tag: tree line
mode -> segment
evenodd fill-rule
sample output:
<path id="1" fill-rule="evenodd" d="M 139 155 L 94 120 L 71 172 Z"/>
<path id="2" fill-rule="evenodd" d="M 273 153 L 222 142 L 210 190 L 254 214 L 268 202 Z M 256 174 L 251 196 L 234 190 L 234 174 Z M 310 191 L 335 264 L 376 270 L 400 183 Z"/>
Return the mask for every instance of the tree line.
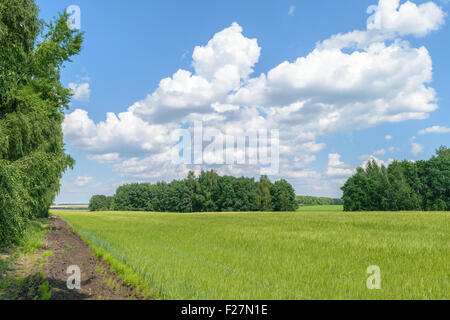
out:
<path id="1" fill-rule="evenodd" d="M 375 161 L 369 162 L 366 168 L 358 168 L 356 173 L 350 177 L 342 188 L 345 211 L 402 211 L 410 210 L 433 211 L 443 211 L 450 210 L 450 149 L 442 145 L 431 159 L 424 161 L 411 162 L 406 160 L 401 162 L 395 161 L 387 167 L 378 165 Z"/>
<path id="2" fill-rule="evenodd" d="M 343 200 L 341 199 L 332 198 L 324 197 L 304 196 L 297 196 L 297 199 L 298 205 L 303 206 L 324 205 L 343 205 Z"/>
<path id="3" fill-rule="evenodd" d="M 47 217 L 49 208 L 60 188 L 60 179 L 67 168 L 73 166 L 74 160 L 65 153 L 62 129 L 64 115 L 63 110 L 68 107 L 71 96 L 70 90 L 63 87 L 60 81 L 60 72 L 65 62 L 70 61 L 71 56 L 78 54 L 81 50 L 82 34 L 67 27 L 68 14 L 61 14 L 49 25 L 38 19 L 39 10 L 33 0 L 1 0 L 0 5 L 0 247 L 18 242 L 23 235 L 29 221 L 34 218 Z"/>
<path id="4" fill-rule="evenodd" d="M 242 177 L 238 178 L 231 176 L 220 176 L 214 171 L 203 171 L 197 176 L 190 171 L 186 179 L 173 181 L 169 183 L 159 182 L 155 184 L 147 183 L 136 183 L 123 185 L 118 188 L 114 196 L 109 197 L 102 195 L 96 195 L 91 198 L 89 205 L 89 211 L 132 211 L 177 212 L 185 213 L 192 212 L 234 212 L 257 211 L 294 211 L 298 208 L 295 193 L 291 184 L 283 179 L 272 183 L 268 177 L 264 175 L 257 181 L 253 178 Z"/>

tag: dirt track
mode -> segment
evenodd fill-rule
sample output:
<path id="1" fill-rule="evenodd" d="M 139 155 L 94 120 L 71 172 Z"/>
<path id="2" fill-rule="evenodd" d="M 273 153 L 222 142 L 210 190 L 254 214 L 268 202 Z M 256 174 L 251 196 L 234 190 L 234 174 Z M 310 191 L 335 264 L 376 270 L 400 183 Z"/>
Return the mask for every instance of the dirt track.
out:
<path id="1" fill-rule="evenodd" d="M 10 288 L 17 298 L 21 300 L 32 299 L 27 293 L 32 285 L 34 293 L 44 281 L 48 281 L 52 292 L 51 300 L 111 300 L 140 299 L 143 297 L 135 295 L 135 290 L 127 286 L 114 274 L 110 271 L 108 266 L 102 261 L 94 257 L 90 248 L 81 239 L 78 235 L 73 232 L 63 220 L 56 216 L 52 216 L 49 221 L 49 230 L 46 234 L 44 240 L 44 248 L 34 255 L 34 259 L 36 262 L 36 254 L 41 262 L 30 269 L 26 271 L 26 281 L 27 285 L 22 288 Z M 76 289 L 70 290 L 67 286 L 67 281 L 71 274 L 67 274 L 68 267 L 74 265 L 79 266 L 81 273 L 81 289 Z M 16 272 L 24 273 L 23 260 L 16 264 L 15 268 Z M 45 279 L 40 279 L 35 275 L 44 273 Z"/>

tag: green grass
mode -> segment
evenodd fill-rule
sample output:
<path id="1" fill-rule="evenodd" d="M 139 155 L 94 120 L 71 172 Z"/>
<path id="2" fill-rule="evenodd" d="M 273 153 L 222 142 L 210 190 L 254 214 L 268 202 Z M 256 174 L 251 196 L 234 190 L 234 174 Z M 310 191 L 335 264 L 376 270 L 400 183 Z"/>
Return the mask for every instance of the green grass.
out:
<path id="1" fill-rule="evenodd" d="M 300 206 L 297 210 L 297 212 L 343 212 L 343 205 L 315 205 L 311 206 Z"/>
<path id="2" fill-rule="evenodd" d="M 67 212 L 56 213 L 67 221 L 131 283 L 152 289 L 153 294 L 162 299 L 449 299 L 449 270 L 450 242 L 449 213 L 328 213 L 324 212 L 302 213 L 234 213 L 176 214 L 110 212 L 96 213 Z M 370 290 L 366 288 L 367 268 L 372 265 L 377 265 L 381 268 L 382 290 Z"/>
<path id="3" fill-rule="evenodd" d="M 0 278 L 6 272 L 10 265 L 16 259 L 21 255 L 29 254 L 35 252 L 43 246 L 43 239 L 46 231 L 44 226 L 48 219 L 39 219 L 41 220 L 30 221 L 28 225 L 23 237 L 17 245 L 11 247 L 5 248 L 0 247 Z"/>
<path id="4" fill-rule="evenodd" d="M 33 253 L 43 247 L 43 240 L 44 236 L 47 231 L 46 227 L 47 219 L 39 219 L 37 220 L 30 221 L 26 231 L 23 238 L 19 242 L 18 246 L 14 249 L 18 252 L 22 254 L 28 254 Z"/>
<path id="5" fill-rule="evenodd" d="M 40 273 L 33 275 L 27 275 L 28 268 L 32 268 L 34 264 L 30 255 L 36 252 L 44 246 L 43 238 L 48 229 L 46 225 L 48 219 L 38 219 L 40 220 L 31 221 L 28 225 L 24 236 L 17 245 L 7 248 L 0 248 L 0 300 L 14 300 L 18 297 L 14 295 L 29 290 L 28 294 L 33 296 L 37 299 L 47 299 L 49 294 L 48 284 L 43 284 L 38 293 L 33 292 L 35 283 L 44 279 L 45 275 Z M 22 260 L 25 269 L 21 270 L 12 270 L 15 261 L 20 258 L 24 259 Z M 48 250 L 45 257 L 49 256 Z M 14 290 L 9 290 L 12 286 Z"/>
<path id="6" fill-rule="evenodd" d="M 39 295 L 33 300 L 50 300 L 52 295 L 52 291 L 51 289 L 48 281 L 44 281 L 39 287 Z"/>

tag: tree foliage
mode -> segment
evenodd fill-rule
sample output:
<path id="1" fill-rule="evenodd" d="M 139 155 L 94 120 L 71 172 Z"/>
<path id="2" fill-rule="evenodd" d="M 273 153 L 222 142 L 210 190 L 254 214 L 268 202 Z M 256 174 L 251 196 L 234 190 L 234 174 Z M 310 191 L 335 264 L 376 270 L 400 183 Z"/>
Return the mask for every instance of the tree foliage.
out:
<path id="1" fill-rule="evenodd" d="M 366 169 L 358 168 L 356 174 L 349 178 L 342 188 L 343 192 L 344 211 L 391 211 L 410 210 L 441 211 L 450 210 L 450 149 L 443 146 L 436 151 L 436 155 L 427 161 L 410 162 L 405 160 L 401 162 L 395 161 L 387 167 L 378 165 L 375 161 L 369 162 Z"/>
<path id="2" fill-rule="evenodd" d="M 295 193 L 293 188 L 291 184 L 283 179 L 275 182 L 271 189 L 272 203 L 274 211 L 295 211 L 297 208 L 297 203 Z"/>
<path id="3" fill-rule="evenodd" d="M 144 211 L 167 212 L 197 212 L 258 211 L 296 211 L 297 203 L 293 187 L 285 180 L 276 181 L 273 185 L 267 176 L 261 176 L 260 180 L 256 181 L 252 178 L 241 177 L 237 178 L 230 176 L 220 176 L 214 171 L 202 171 L 198 177 L 191 171 L 185 180 L 175 180 L 169 183 L 159 182 L 155 184 L 145 183 L 137 183 L 120 186 L 116 191 L 113 201 L 114 207 L 104 208 L 105 196 L 93 196 L 89 207 L 91 211 L 115 210 L 120 211 Z"/>
<path id="4" fill-rule="evenodd" d="M 71 30 L 67 27 L 68 14 L 60 14 L 51 24 L 46 24 L 38 19 L 38 9 L 33 0 L 1 0 L 0 5 L 0 245 L 6 245 L 16 241 L 22 236 L 26 222 L 35 217 L 45 217 L 52 202 L 60 187 L 60 179 L 64 171 L 73 165 L 73 159 L 65 153 L 61 123 L 64 118 L 63 110 L 68 107 L 71 95 L 69 90 L 63 87 L 60 81 L 60 73 L 64 63 L 81 50 L 82 34 Z"/>
<path id="5" fill-rule="evenodd" d="M 114 203 L 114 198 L 109 196 L 99 195 L 94 195 L 90 200 L 89 206 L 88 207 L 90 211 L 107 211 L 112 209 L 110 208 L 114 208 L 115 204 Z"/>
<path id="6" fill-rule="evenodd" d="M 303 206 L 303 205 L 307 206 L 324 205 L 343 205 L 343 203 L 342 199 L 339 199 L 324 197 L 304 196 L 297 196 L 297 201 L 299 205 Z"/>

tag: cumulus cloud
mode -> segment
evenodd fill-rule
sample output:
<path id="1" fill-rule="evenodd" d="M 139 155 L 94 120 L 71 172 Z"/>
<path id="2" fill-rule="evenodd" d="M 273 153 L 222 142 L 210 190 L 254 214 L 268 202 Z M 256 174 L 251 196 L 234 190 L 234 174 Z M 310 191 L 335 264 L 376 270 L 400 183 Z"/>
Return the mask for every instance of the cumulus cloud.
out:
<path id="1" fill-rule="evenodd" d="M 184 165 L 178 166 L 174 166 L 172 162 L 172 155 L 169 149 L 168 151 L 141 158 L 137 157 L 130 158 L 114 165 L 114 169 L 122 176 L 127 177 L 132 177 L 136 179 L 167 179 L 169 180 L 186 176 L 189 170 Z"/>
<path id="2" fill-rule="evenodd" d="M 85 82 L 86 83 L 75 84 L 77 83 L 69 83 L 69 89 L 70 89 L 74 99 L 78 101 L 88 101 L 90 97 L 91 92 L 89 83 Z"/>
<path id="3" fill-rule="evenodd" d="M 417 156 L 419 154 L 423 152 L 424 147 L 421 145 L 417 143 L 414 143 L 414 141 L 411 145 L 411 149 L 410 151 L 412 155 Z"/>
<path id="4" fill-rule="evenodd" d="M 441 8 L 432 2 L 427 2 L 417 6 L 414 2 L 408 1 L 400 5 L 400 0 L 381 0 L 377 6 L 370 6 L 366 12 L 374 14 L 368 19 L 367 30 L 373 30 L 396 33 L 402 36 L 409 35 L 413 35 L 419 37 L 424 36 L 430 32 L 438 29 L 444 24 L 444 14 Z"/>
<path id="5" fill-rule="evenodd" d="M 340 160 L 341 156 L 338 154 L 329 154 L 329 158 L 328 167 L 326 173 L 329 176 L 337 177 L 350 176 L 354 173 L 354 169 L 351 168 Z"/>
<path id="6" fill-rule="evenodd" d="M 174 166 L 168 158 L 170 148 L 175 142 L 170 135 L 176 129 L 189 127 L 195 119 L 222 132 L 256 129 L 280 129 L 281 172 L 300 178 L 310 177 L 317 173 L 307 166 L 325 146 L 319 139 L 340 132 L 363 129 L 383 123 L 427 118 L 437 108 L 435 91 L 430 85 L 432 78 L 432 60 L 426 47 L 413 47 L 401 37 L 407 35 L 422 36 L 440 27 L 444 20 L 444 12 L 432 2 L 416 5 L 408 1 L 402 4 L 397 0 L 380 0 L 377 6 L 371 7 L 366 30 L 357 30 L 347 33 L 334 35 L 318 43 L 309 54 L 291 61 L 284 61 L 262 74 L 253 75 L 254 68 L 259 59 L 261 51 L 257 39 L 246 36 L 242 27 L 236 22 L 229 27 L 216 33 L 206 44 L 194 48 L 192 56 L 193 70 L 179 70 L 171 76 L 161 80 L 157 89 L 119 114 L 107 113 L 106 120 L 95 124 L 84 110 L 77 110 L 66 116 L 63 126 L 65 137 L 69 144 L 88 153 L 90 158 L 99 161 L 118 162 L 113 166 L 118 172 L 128 175 L 147 177 L 173 176 L 187 168 Z M 337 177 L 351 174 L 353 169 L 340 162 L 339 154 L 330 155 L 326 176 Z M 386 140 L 393 139 L 387 134 Z"/>
<path id="7" fill-rule="evenodd" d="M 113 113 L 107 113 L 106 120 L 95 124 L 89 117 L 87 112 L 77 108 L 75 111 L 65 117 L 63 124 L 63 130 L 65 137 L 74 147 L 94 155 L 105 155 L 109 154 L 111 160 L 111 154 L 138 155 L 160 152 L 163 147 L 173 143 L 169 133 L 170 127 L 163 125 L 153 125 L 146 122 L 132 113 L 128 112 L 121 113 L 117 116 Z"/>
<path id="8" fill-rule="evenodd" d="M 442 126 L 433 126 L 419 131 L 419 134 L 422 135 L 432 133 L 450 133 L 450 128 Z"/>
<path id="9" fill-rule="evenodd" d="M 258 62 L 261 50 L 256 39 L 245 38 L 242 28 L 239 24 L 234 23 L 229 27 L 219 32 L 204 46 L 195 47 L 192 57 L 195 72 L 180 69 L 171 77 L 161 80 L 158 88 L 143 100 L 137 102 L 129 108 L 129 111 L 150 122 L 164 123 L 183 120 L 189 114 L 214 112 L 213 106 L 219 104 L 226 104 L 226 96 L 232 91 L 237 90 L 253 71 L 254 65 Z"/>
<path id="10" fill-rule="evenodd" d="M 390 135 L 386 135 L 385 138 L 388 142 L 389 141 L 393 139 L 394 138 Z"/>
<path id="11" fill-rule="evenodd" d="M 234 22 L 231 26 L 218 33 L 210 40 L 206 46 L 199 46 L 195 47 L 193 55 L 193 65 L 197 74 L 208 79 L 212 79 L 222 72 L 227 66 L 235 67 L 240 77 L 245 78 L 249 76 L 253 71 L 253 66 L 258 62 L 261 49 L 258 45 L 257 40 L 247 38 L 242 34 L 243 30 L 239 23 Z"/>

